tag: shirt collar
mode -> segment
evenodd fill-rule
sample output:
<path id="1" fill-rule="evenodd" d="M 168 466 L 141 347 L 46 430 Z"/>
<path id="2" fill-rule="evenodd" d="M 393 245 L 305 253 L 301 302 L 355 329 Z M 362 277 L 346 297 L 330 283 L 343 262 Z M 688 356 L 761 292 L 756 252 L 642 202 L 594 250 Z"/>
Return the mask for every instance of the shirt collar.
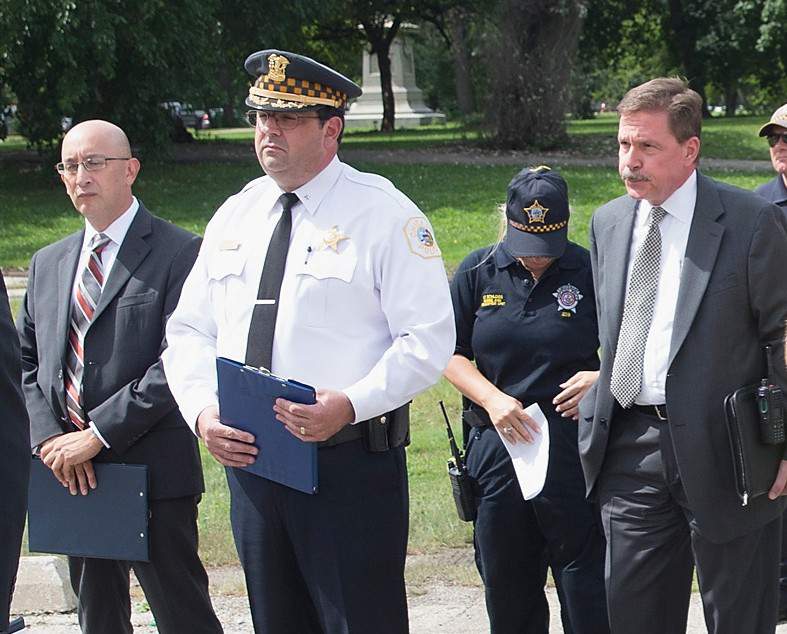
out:
<path id="1" fill-rule="evenodd" d="M 132 202 L 128 209 L 107 227 L 104 231 L 100 232 L 109 237 L 112 242 L 117 245 L 121 245 L 134 219 L 139 208 L 139 203 L 136 197 L 132 196 Z M 85 222 L 85 233 L 83 243 L 83 249 L 87 246 L 95 235 L 99 233 L 90 223 L 87 219 Z"/>
<path id="2" fill-rule="evenodd" d="M 342 169 L 342 165 L 337 156 L 334 156 L 330 163 L 319 173 L 309 181 L 294 191 L 308 212 L 314 215 L 328 192 L 333 188 L 341 173 Z"/>
<path id="3" fill-rule="evenodd" d="M 697 194 L 697 173 L 694 169 L 684 183 L 667 198 L 660 206 L 671 216 L 684 223 L 689 224 L 691 223 L 696 202 Z M 646 200 L 642 200 L 639 207 L 640 213 L 639 217 L 641 222 L 647 222 L 651 210 L 653 206 Z"/>
<path id="4" fill-rule="evenodd" d="M 774 187 L 776 198 L 775 203 L 781 203 L 787 201 L 787 185 L 785 184 L 784 175 L 779 173 L 775 180 Z"/>

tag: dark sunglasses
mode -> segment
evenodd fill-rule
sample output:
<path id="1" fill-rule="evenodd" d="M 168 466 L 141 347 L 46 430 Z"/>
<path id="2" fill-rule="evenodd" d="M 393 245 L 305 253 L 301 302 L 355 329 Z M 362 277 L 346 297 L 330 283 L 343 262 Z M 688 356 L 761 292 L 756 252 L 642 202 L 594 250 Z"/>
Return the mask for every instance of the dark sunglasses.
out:
<path id="1" fill-rule="evenodd" d="M 770 147 L 775 147 L 780 140 L 787 145 L 787 133 L 780 134 L 767 134 L 767 140 Z"/>

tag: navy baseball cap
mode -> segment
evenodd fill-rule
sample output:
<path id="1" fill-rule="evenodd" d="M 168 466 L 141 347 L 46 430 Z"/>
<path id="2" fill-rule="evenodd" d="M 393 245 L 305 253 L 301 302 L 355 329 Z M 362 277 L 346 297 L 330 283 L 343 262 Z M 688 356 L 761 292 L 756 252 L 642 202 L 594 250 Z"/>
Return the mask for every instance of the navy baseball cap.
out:
<path id="1" fill-rule="evenodd" d="M 246 104 L 254 109 L 280 111 L 296 111 L 311 110 L 321 105 L 339 109 L 346 109 L 349 100 L 359 97 L 362 92 L 361 88 L 351 80 L 330 68 L 308 57 L 275 49 L 268 49 L 251 54 L 245 61 L 245 68 L 256 80 L 249 90 Z"/>
<path id="2" fill-rule="evenodd" d="M 528 257 L 532 256 L 559 257 L 564 253 L 567 241 L 567 230 L 569 218 L 568 190 L 566 182 L 558 173 L 545 166 L 534 168 L 526 168 L 519 172 L 508 185 L 506 208 L 507 230 L 502 244 L 513 257 Z"/>

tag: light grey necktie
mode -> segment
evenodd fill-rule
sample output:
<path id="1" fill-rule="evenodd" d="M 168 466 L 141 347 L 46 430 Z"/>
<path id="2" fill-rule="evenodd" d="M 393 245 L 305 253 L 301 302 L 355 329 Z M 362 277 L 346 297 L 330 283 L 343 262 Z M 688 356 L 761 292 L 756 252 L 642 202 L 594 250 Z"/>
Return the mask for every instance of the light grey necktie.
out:
<path id="1" fill-rule="evenodd" d="M 610 391 L 623 408 L 627 408 L 633 404 L 641 389 L 642 376 L 645 348 L 650 327 L 652 321 L 660 270 L 661 246 L 661 235 L 659 225 L 667 213 L 662 207 L 654 206 L 651 211 L 648 232 L 636 255 L 626 294 L 623 315 L 612 372 Z"/>

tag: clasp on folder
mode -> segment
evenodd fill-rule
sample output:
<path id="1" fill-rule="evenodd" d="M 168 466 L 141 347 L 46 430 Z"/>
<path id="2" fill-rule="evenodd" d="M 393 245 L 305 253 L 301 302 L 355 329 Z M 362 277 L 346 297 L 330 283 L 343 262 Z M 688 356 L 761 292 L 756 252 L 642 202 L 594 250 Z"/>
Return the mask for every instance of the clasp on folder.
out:
<path id="1" fill-rule="evenodd" d="M 248 365 L 249 364 L 244 364 L 244 368 L 250 370 L 266 375 L 272 375 L 272 372 L 268 369 L 262 366 L 257 367 Z"/>

